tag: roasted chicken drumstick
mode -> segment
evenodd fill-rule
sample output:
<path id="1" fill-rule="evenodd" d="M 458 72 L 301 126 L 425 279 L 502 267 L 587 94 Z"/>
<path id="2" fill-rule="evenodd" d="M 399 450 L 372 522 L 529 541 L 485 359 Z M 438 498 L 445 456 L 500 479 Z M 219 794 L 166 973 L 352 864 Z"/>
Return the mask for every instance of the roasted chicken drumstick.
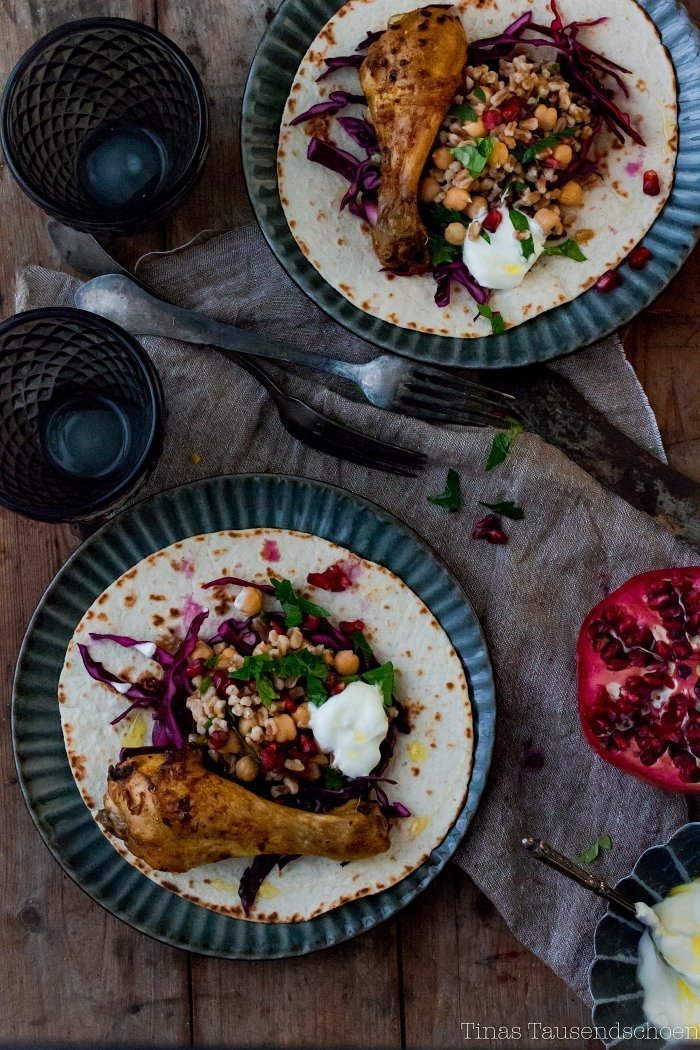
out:
<path id="1" fill-rule="evenodd" d="M 301 854 L 321 856 L 342 862 L 374 856 L 389 849 L 389 824 L 376 803 L 349 802 L 327 814 L 313 814 L 264 799 L 234 782 L 205 769 L 200 751 L 187 751 L 142 754 L 126 760 L 109 769 L 107 792 L 98 818 L 105 828 L 123 840 L 130 852 L 157 870 L 179 872 L 230 857 L 248 857 L 260 854 Z"/>
<path id="2" fill-rule="evenodd" d="M 360 70 L 360 80 L 380 146 L 380 165 L 381 183 L 378 202 L 378 220 L 372 231 L 374 250 L 384 267 L 405 274 L 423 273 L 430 268 L 427 232 L 418 212 L 417 193 L 422 171 L 441 124 L 461 83 L 467 55 L 467 40 L 459 17 L 446 6 L 430 5 L 406 14 L 391 23 L 388 29 L 370 47 Z"/>

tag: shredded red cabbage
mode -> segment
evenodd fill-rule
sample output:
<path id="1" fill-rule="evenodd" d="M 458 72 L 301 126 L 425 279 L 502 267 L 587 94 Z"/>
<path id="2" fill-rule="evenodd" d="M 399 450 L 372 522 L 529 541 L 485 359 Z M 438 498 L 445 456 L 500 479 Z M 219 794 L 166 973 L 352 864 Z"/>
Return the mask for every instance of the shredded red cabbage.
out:
<path id="1" fill-rule="evenodd" d="M 273 585 L 263 584 L 234 577 L 227 576 L 202 584 L 203 589 L 234 584 L 246 587 L 252 587 L 257 589 L 266 594 L 274 595 L 275 591 Z"/>
<path id="2" fill-rule="evenodd" d="M 471 274 L 461 259 L 451 263 L 444 263 L 433 269 L 433 274 L 437 282 L 437 287 L 434 300 L 438 307 L 445 307 L 449 305 L 451 296 L 451 282 L 454 281 L 466 288 L 477 303 L 481 305 L 488 303 L 491 297 L 491 292 L 483 288 Z"/>
<path id="3" fill-rule="evenodd" d="M 243 872 L 239 886 L 239 896 L 245 914 L 248 915 L 253 905 L 262 884 L 275 866 L 281 871 L 285 865 L 298 858 L 298 855 L 282 855 L 270 854 L 256 856 L 248 867 Z"/>
<path id="4" fill-rule="evenodd" d="M 599 115 L 610 130 L 622 143 L 627 136 L 643 147 L 646 142 L 632 124 L 629 116 L 612 100 L 616 90 L 606 85 L 605 81 L 608 77 L 628 97 L 629 91 L 620 74 L 630 74 L 631 71 L 587 47 L 578 38 L 581 30 L 607 22 L 606 17 L 590 21 L 577 21 L 564 25 L 556 5 L 556 0 L 552 0 L 551 5 L 554 17 L 550 27 L 533 22 L 531 13 L 524 14 L 499 35 L 477 41 L 470 48 L 470 61 L 475 64 L 482 63 L 491 64 L 508 55 L 516 44 L 526 44 L 536 47 L 544 46 L 553 48 L 558 53 L 563 75 L 585 95 L 593 112 Z M 532 32 L 541 34 L 535 37 L 525 35 Z"/>
<path id="5" fill-rule="evenodd" d="M 376 167 L 372 166 L 369 159 L 361 161 L 332 142 L 313 137 L 309 142 L 307 150 L 307 158 L 335 172 L 348 180 L 350 186 L 341 201 L 340 209 L 348 207 L 351 213 L 374 224 L 376 220 L 376 190 L 379 186 L 379 175 Z"/>
<path id="6" fill-rule="evenodd" d="M 103 664 L 95 660 L 91 656 L 87 646 L 83 643 L 79 643 L 78 648 L 85 668 L 90 677 L 99 682 L 110 685 L 129 685 L 128 691 L 117 690 L 126 698 L 135 701 L 137 706 L 149 706 L 157 700 L 157 692 L 142 688 L 140 684 L 129 683 L 115 675 L 105 668 Z"/>
<path id="7" fill-rule="evenodd" d="M 364 55 L 360 54 L 355 54 L 347 56 L 337 56 L 323 59 L 327 69 L 315 79 L 320 82 L 325 79 L 332 72 L 337 69 L 346 67 L 359 69 L 364 60 Z"/>
<path id="8" fill-rule="evenodd" d="M 338 90 L 329 93 L 328 99 L 314 105 L 307 110 L 290 121 L 290 125 L 294 126 L 304 122 L 312 117 L 324 115 L 333 115 L 348 105 L 356 103 L 365 103 L 365 96 L 361 94 L 352 94 L 348 92 Z"/>
<path id="9" fill-rule="evenodd" d="M 208 643 L 212 645 L 218 642 L 232 643 L 241 654 L 250 655 L 255 647 L 261 640 L 260 636 L 251 626 L 254 617 L 250 617 L 244 620 L 229 619 L 222 622 L 219 627 L 217 634 Z"/>
<path id="10" fill-rule="evenodd" d="M 379 146 L 375 130 L 373 126 L 368 120 L 355 117 L 339 117 L 338 122 L 348 135 L 371 156 L 379 151 Z M 377 186 L 379 183 L 379 176 L 377 171 Z"/>
<path id="11" fill-rule="evenodd" d="M 95 641 L 104 640 L 109 640 L 116 644 L 126 648 L 135 647 L 141 645 L 147 645 L 156 644 L 147 639 L 143 640 L 134 639 L 128 636 L 116 635 L 98 632 L 90 632 L 90 638 Z M 169 666 L 172 662 L 174 658 L 168 651 L 159 646 L 155 645 L 155 651 L 151 658 L 162 666 Z"/>
<path id="12" fill-rule="evenodd" d="M 384 30 L 380 30 L 376 31 L 368 31 L 365 38 L 358 44 L 355 50 L 357 52 L 366 50 L 377 40 L 383 35 Z"/>
<path id="13" fill-rule="evenodd" d="M 130 747 L 123 747 L 120 749 L 118 761 L 121 763 L 127 759 L 144 754 L 161 753 L 167 750 L 165 746 L 159 747 L 152 745 L 148 746 Z"/>

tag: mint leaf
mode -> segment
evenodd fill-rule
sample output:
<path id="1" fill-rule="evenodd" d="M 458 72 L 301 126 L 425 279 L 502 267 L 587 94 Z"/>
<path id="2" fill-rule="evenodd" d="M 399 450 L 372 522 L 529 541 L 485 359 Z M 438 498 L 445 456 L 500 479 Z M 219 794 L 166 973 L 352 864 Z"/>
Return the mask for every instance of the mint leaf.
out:
<path id="1" fill-rule="evenodd" d="M 558 245 L 545 247 L 543 254 L 549 256 L 563 256 L 578 262 L 587 261 L 587 257 L 583 253 L 577 242 L 573 239 L 569 239 Z"/>
<path id="2" fill-rule="evenodd" d="M 275 590 L 275 596 L 284 610 L 286 618 L 286 626 L 289 628 L 301 625 L 305 615 L 328 617 L 328 612 L 311 602 L 302 595 L 295 591 L 290 581 L 285 579 L 281 580 L 271 579 L 271 583 Z"/>
<path id="3" fill-rule="evenodd" d="M 482 304 L 478 306 L 478 313 L 487 319 L 491 322 L 492 334 L 502 334 L 505 330 L 505 323 L 501 314 L 492 310 L 487 304 Z"/>
<path id="4" fill-rule="evenodd" d="M 607 834 L 599 837 L 589 846 L 578 855 L 579 863 L 588 864 L 597 859 L 601 851 L 611 850 L 613 843 L 611 837 Z"/>
<path id="5" fill-rule="evenodd" d="M 457 511 L 461 504 L 461 492 L 459 475 L 453 469 L 449 469 L 447 475 L 445 487 L 443 493 L 428 497 L 428 502 L 446 509 L 451 512 Z"/>
<path id="6" fill-rule="evenodd" d="M 480 505 L 498 514 L 513 520 L 522 520 L 525 515 L 523 509 L 511 501 L 498 502 L 493 504 L 479 501 Z"/>
<path id="7" fill-rule="evenodd" d="M 378 667 L 370 670 L 364 673 L 361 677 L 365 682 L 379 686 L 382 693 L 383 701 L 385 707 L 392 707 L 394 687 L 394 668 L 392 662 L 388 662 Z"/>
<path id="8" fill-rule="evenodd" d="M 527 216 L 521 212 L 514 209 L 510 209 L 509 214 L 512 225 L 517 232 L 526 232 L 530 233 L 530 226 Z M 526 260 L 535 253 L 534 244 L 531 234 L 528 238 L 520 242 L 523 253 Z"/>
<path id="9" fill-rule="evenodd" d="M 449 225 L 454 222 L 459 222 L 463 221 L 463 214 L 453 209 L 449 209 L 441 204 L 432 204 L 427 212 L 427 217 L 428 225 L 432 228 L 437 228 L 442 231 Z"/>
<path id="10" fill-rule="evenodd" d="M 330 790 L 338 790 L 342 788 L 343 778 L 339 770 L 332 768 L 328 766 L 323 767 L 323 786 Z"/>
<path id="11" fill-rule="evenodd" d="M 555 132 L 532 144 L 525 149 L 520 151 L 516 154 L 517 158 L 522 163 L 527 163 L 535 159 L 539 153 L 547 149 L 552 148 L 558 144 L 561 139 L 574 137 L 573 129 L 568 128 L 559 132 Z"/>
<path id="12" fill-rule="evenodd" d="M 460 147 L 454 147 L 450 151 L 454 157 L 474 176 L 481 174 L 486 166 L 494 145 L 493 140 L 489 138 L 479 138 L 474 145 L 467 145 Z"/>
<path id="13" fill-rule="evenodd" d="M 467 104 L 456 104 L 448 113 L 448 118 L 453 118 L 458 119 L 464 122 L 476 122 L 476 114 L 473 108 Z"/>
<path id="14" fill-rule="evenodd" d="M 441 235 L 434 235 L 429 238 L 429 248 L 432 267 L 436 267 L 442 264 L 453 262 L 460 258 L 462 254 L 462 246 L 449 244 Z"/>
<path id="15" fill-rule="evenodd" d="M 499 465 L 507 458 L 514 440 L 518 435 L 524 431 L 524 427 L 518 420 L 512 419 L 508 419 L 509 429 L 496 434 L 493 440 L 492 445 L 487 461 L 485 469 L 488 471 Z"/>
<path id="16" fill-rule="evenodd" d="M 485 103 L 486 101 L 486 96 L 482 88 L 479 87 L 474 90 L 473 94 L 478 100 Z"/>

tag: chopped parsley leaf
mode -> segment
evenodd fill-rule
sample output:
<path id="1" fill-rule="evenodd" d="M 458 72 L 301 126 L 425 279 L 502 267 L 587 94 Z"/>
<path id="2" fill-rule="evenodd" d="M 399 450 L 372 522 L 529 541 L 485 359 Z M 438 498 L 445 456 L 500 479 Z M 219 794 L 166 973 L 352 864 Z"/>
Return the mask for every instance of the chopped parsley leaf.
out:
<path id="1" fill-rule="evenodd" d="M 479 501 L 480 505 L 498 514 L 513 520 L 521 520 L 525 517 L 524 510 L 512 501 L 505 501 L 494 503 L 490 503 Z"/>
<path id="2" fill-rule="evenodd" d="M 546 246 L 543 254 L 549 256 L 563 256 L 578 262 L 583 262 L 588 259 L 583 253 L 578 243 L 572 239 L 568 239 L 562 243 L 554 246 Z"/>
<path id="3" fill-rule="evenodd" d="M 478 313 L 483 317 L 487 319 L 491 322 L 492 334 L 496 335 L 501 334 L 505 331 L 505 323 L 502 316 L 499 312 L 495 312 L 486 304 L 480 304 L 478 307 Z"/>
<path id="4" fill-rule="evenodd" d="M 512 225 L 517 232 L 526 232 L 530 233 L 530 226 L 527 216 L 523 213 L 512 208 L 509 212 Z M 533 255 L 535 250 L 532 235 L 520 242 L 524 257 L 527 260 Z"/>
<path id="5" fill-rule="evenodd" d="M 613 845 L 611 837 L 607 834 L 599 837 L 589 846 L 580 853 L 578 857 L 579 863 L 588 864 L 597 859 L 602 851 L 610 850 Z"/>
<path id="6" fill-rule="evenodd" d="M 429 239 L 429 248 L 432 267 L 440 266 L 441 264 L 453 262 L 461 257 L 462 251 L 461 246 L 449 244 L 441 235 L 432 235 Z"/>
<path id="7" fill-rule="evenodd" d="M 280 580 L 270 579 L 275 591 L 275 596 L 283 608 L 286 618 L 286 626 L 289 628 L 301 625 L 305 615 L 310 615 L 322 617 L 328 617 L 328 612 L 311 602 L 295 590 L 290 581 L 285 579 Z"/>
<path id="8" fill-rule="evenodd" d="M 561 139 L 574 137 L 573 129 L 567 128 L 559 132 L 555 132 L 532 144 L 516 154 L 518 160 L 522 163 L 527 163 L 535 159 L 539 153 L 547 149 L 552 148 L 558 144 Z"/>
<path id="9" fill-rule="evenodd" d="M 444 508 L 451 512 L 457 511 L 461 504 L 461 492 L 459 475 L 453 469 L 449 469 L 447 475 L 445 487 L 444 491 L 440 494 L 427 497 L 428 501 L 433 504 Z"/>
<path id="10" fill-rule="evenodd" d="M 473 92 L 474 96 L 480 101 L 486 103 L 486 97 L 485 93 L 481 87 L 477 87 Z"/>
<path id="11" fill-rule="evenodd" d="M 229 678 L 239 681 L 254 681 L 259 694 L 265 706 L 269 708 L 272 702 L 278 698 L 279 694 L 274 684 L 274 677 L 282 679 L 291 678 L 303 679 L 305 688 L 310 701 L 318 705 L 324 702 L 329 695 L 325 685 L 330 670 L 321 655 L 312 653 L 307 650 L 298 650 L 273 659 L 268 653 L 255 656 L 246 656 L 241 667 L 235 670 L 229 670 Z"/>
<path id="12" fill-rule="evenodd" d="M 506 421 L 509 423 L 509 430 L 500 431 L 495 435 L 485 468 L 488 471 L 501 464 L 507 457 L 510 451 L 512 445 L 517 435 L 523 432 L 524 428 L 521 422 L 515 419 L 510 418 Z"/>
<path id="13" fill-rule="evenodd" d="M 482 228 L 480 231 L 480 237 L 481 237 L 489 244 L 491 244 L 491 239 L 488 233 Z"/>
<path id="14" fill-rule="evenodd" d="M 467 145 L 460 147 L 454 147 L 450 151 L 455 158 L 474 176 L 480 175 L 483 171 L 493 150 L 494 144 L 492 138 L 478 138 L 475 145 Z"/>
<path id="15" fill-rule="evenodd" d="M 467 104 L 456 104 L 448 113 L 448 118 L 453 118 L 458 119 L 464 122 L 476 122 L 476 114 L 474 109 Z"/>

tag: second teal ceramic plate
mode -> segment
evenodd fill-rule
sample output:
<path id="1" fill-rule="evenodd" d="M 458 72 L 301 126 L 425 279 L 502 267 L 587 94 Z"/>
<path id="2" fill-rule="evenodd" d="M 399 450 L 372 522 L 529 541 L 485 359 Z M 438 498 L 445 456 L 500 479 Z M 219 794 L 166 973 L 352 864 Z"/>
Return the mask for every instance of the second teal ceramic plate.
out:
<path id="1" fill-rule="evenodd" d="M 257 220 L 276 257 L 306 294 L 333 318 L 365 340 L 399 354 L 448 366 L 498 368 L 549 360 L 596 341 L 630 321 L 656 298 L 683 264 L 700 235 L 700 96 L 697 73 L 700 35 L 678 0 L 637 0 L 656 25 L 675 66 L 679 96 L 679 144 L 674 187 L 666 206 L 642 242 L 653 254 L 653 261 L 640 273 L 626 267 L 623 286 L 605 296 L 593 288 L 576 299 L 496 336 L 467 340 L 431 335 L 399 327 L 362 312 L 327 283 L 300 251 L 287 224 L 278 191 L 276 157 L 281 118 L 299 63 L 320 30 L 342 5 L 340 0 L 284 0 L 264 37 L 250 70 L 243 103 L 241 139 L 245 179 Z M 581 0 L 581 18 L 585 18 L 585 0 Z"/>
<path id="2" fill-rule="evenodd" d="M 483 791 L 493 748 L 495 725 L 495 700 L 492 674 L 484 637 L 473 610 L 456 579 L 417 534 L 380 508 L 332 486 L 288 476 L 241 475 L 208 479 L 156 495 L 128 509 L 98 531 L 75 552 L 50 584 L 26 632 L 15 675 L 12 715 L 15 758 L 22 791 L 41 836 L 65 871 L 95 900 L 126 923 L 162 941 L 200 953 L 231 958 L 272 958 L 300 955 L 349 939 L 394 914 L 431 882 L 453 854 L 469 826 Z M 68 643 L 84 612 L 106 587 L 145 556 L 189 535 L 264 526 L 293 529 L 321 536 L 389 568 L 420 596 L 448 634 L 467 671 L 475 722 L 475 744 L 472 774 L 464 807 L 442 843 L 422 866 L 389 889 L 342 906 L 309 921 L 274 925 L 234 919 L 196 905 L 159 886 L 123 860 L 101 833 L 78 792 L 66 756 L 57 702 L 58 681 Z"/>

